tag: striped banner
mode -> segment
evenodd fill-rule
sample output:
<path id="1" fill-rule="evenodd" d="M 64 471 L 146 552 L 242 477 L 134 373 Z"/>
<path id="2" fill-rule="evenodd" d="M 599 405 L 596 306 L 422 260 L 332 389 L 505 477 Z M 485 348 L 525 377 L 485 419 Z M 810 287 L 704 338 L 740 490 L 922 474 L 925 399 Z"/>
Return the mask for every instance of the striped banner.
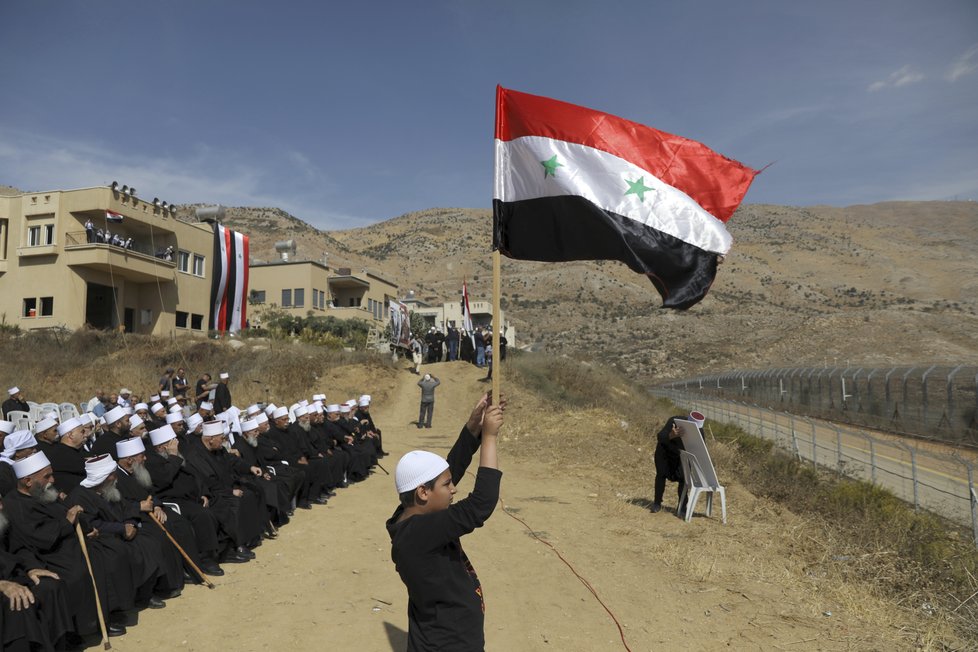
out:
<path id="1" fill-rule="evenodd" d="M 222 332 L 237 332 L 245 327 L 246 320 L 248 281 L 249 239 L 246 235 L 231 230 L 219 224 L 215 224 L 211 300 L 212 309 L 210 323 L 211 330 Z"/>

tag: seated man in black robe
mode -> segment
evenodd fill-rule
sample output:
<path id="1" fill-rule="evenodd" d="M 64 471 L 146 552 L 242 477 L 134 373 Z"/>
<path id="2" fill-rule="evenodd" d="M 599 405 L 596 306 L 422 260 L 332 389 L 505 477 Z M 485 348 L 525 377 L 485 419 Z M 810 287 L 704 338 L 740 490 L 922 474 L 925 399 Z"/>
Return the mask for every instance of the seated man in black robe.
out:
<path id="1" fill-rule="evenodd" d="M 30 555 L 14 555 L 9 552 L 6 537 L 9 522 L 3 511 L 3 503 L 0 499 L 0 649 L 7 651 L 49 650 L 62 649 L 66 637 L 72 629 L 71 616 L 66 600 L 65 586 L 56 573 L 46 569 Z"/>
<path id="2" fill-rule="evenodd" d="M 53 471 L 43 451 L 15 462 L 14 469 L 18 479 L 17 490 L 5 496 L 4 511 L 10 520 L 9 551 L 17 556 L 28 556 L 37 562 L 37 566 L 56 573 L 64 585 L 75 633 L 84 636 L 99 631 L 92 580 L 76 534 L 76 522 L 86 534 L 86 540 L 101 604 L 111 637 L 126 633 L 124 611 L 134 607 L 135 590 L 130 569 L 123 552 L 92 544 L 98 537 L 97 531 L 81 524 L 79 517 L 82 511 L 81 506 L 67 507 L 58 498 Z"/>
<path id="3" fill-rule="evenodd" d="M 83 448 L 91 436 L 93 430 L 89 423 L 81 417 L 75 417 L 67 420 L 57 427 L 60 437 L 57 443 L 44 451 L 51 463 L 55 477 L 55 485 L 62 498 L 66 495 L 86 477 L 84 468 L 85 458 L 90 454 Z"/>
<path id="4" fill-rule="evenodd" d="M 276 536 L 275 530 L 288 522 L 292 501 L 298 490 L 286 475 L 281 477 L 276 472 L 273 476 L 274 468 L 262 462 L 257 453 L 259 430 L 258 422 L 252 418 L 240 422 L 242 433 L 235 440 L 233 447 L 238 453 L 240 460 L 250 469 L 258 469 L 253 482 L 261 489 L 272 526 L 265 529 L 265 535 L 271 538 Z"/>
<path id="5" fill-rule="evenodd" d="M 125 408 L 117 405 L 103 415 L 105 425 L 103 432 L 95 441 L 91 448 L 91 455 L 115 455 L 115 446 L 117 442 L 129 437 L 130 420 Z"/>
<path id="6" fill-rule="evenodd" d="M 23 393 L 19 387 L 13 387 L 7 390 L 9 398 L 5 400 L 0 408 L 1 415 L 5 420 L 12 411 L 30 412 L 30 406 L 27 402 Z"/>
<path id="7" fill-rule="evenodd" d="M 381 430 L 377 427 L 370 413 L 370 405 L 372 399 L 370 395 L 362 395 L 358 400 L 358 406 L 353 416 L 361 423 L 361 429 L 364 430 L 369 437 L 376 439 L 377 454 L 381 459 L 389 454 L 383 450 Z"/>
<path id="8" fill-rule="evenodd" d="M 221 530 L 217 515 L 209 506 L 209 498 L 204 495 L 200 481 L 185 465 L 185 460 L 179 453 L 176 435 L 168 425 L 150 432 L 150 439 L 153 447 L 147 450 L 145 466 L 152 480 L 153 495 L 163 502 L 176 505 L 179 512 L 191 522 L 203 563 L 199 566 L 203 572 L 213 575 L 222 575 L 218 560 L 224 550 L 230 546 L 230 538 Z M 243 563 L 249 561 L 248 557 L 229 553 L 223 556 L 223 561 L 230 563 Z"/>

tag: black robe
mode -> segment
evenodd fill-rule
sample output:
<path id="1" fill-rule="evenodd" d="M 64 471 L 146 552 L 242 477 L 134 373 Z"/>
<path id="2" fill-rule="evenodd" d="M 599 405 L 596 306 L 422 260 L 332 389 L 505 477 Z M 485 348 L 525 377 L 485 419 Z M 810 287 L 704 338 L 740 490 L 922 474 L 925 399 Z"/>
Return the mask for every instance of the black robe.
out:
<path id="1" fill-rule="evenodd" d="M 0 459 L 0 496 L 4 495 L 16 489 L 17 481 L 12 465 Z"/>
<path id="2" fill-rule="evenodd" d="M 371 457 L 368 452 L 357 448 L 354 444 L 347 443 L 346 438 L 350 432 L 341 425 L 341 420 L 333 421 L 326 420 L 323 425 L 328 436 L 335 442 L 337 447 L 344 451 L 351 457 L 347 470 L 347 479 L 352 482 L 363 480 L 368 477 L 371 464 Z"/>
<path id="3" fill-rule="evenodd" d="M 91 448 L 91 456 L 100 456 L 107 453 L 117 460 L 117 453 L 116 444 L 121 441 L 130 438 L 128 433 L 120 434 L 110 431 L 106 431 L 99 436 Z"/>
<path id="4" fill-rule="evenodd" d="M 54 650 L 66 633 L 72 629 L 71 616 L 66 599 L 65 585 L 62 581 L 44 577 L 37 586 L 28 576 L 27 571 L 41 566 L 34 564 L 30 556 L 16 556 L 7 551 L 5 542 L 0 542 L 0 579 L 26 586 L 34 596 L 36 602 L 25 610 L 13 611 L 7 598 L 0 596 L 0 649 L 5 651 Z"/>
<path id="5" fill-rule="evenodd" d="M 12 553 L 34 559 L 39 567 L 56 572 L 63 582 L 76 633 L 83 635 L 99 631 L 92 583 L 75 529 L 66 518 L 67 508 L 60 502 L 44 504 L 33 497 L 15 491 L 4 497 L 4 510 L 10 520 L 9 548 Z M 86 543 L 94 572 L 104 616 L 112 612 L 130 609 L 134 606 L 135 592 L 130 569 L 122 551 L 110 546 L 93 545 L 98 538 L 86 537 Z"/>
<path id="6" fill-rule="evenodd" d="M 196 543 L 202 559 L 208 562 L 216 562 L 220 549 L 226 544 L 221 539 L 216 515 L 210 508 L 204 507 L 201 500 L 202 492 L 199 480 L 193 473 L 184 467 L 183 457 L 172 456 L 164 458 L 153 450 L 147 450 L 145 466 L 151 477 L 153 483 L 152 494 L 162 502 L 175 504 L 181 515 L 189 520 L 193 528 Z"/>
<path id="7" fill-rule="evenodd" d="M 226 383 L 218 383 L 215 389 L 215 397 L 213 403 L 213 412 L 215 415 L 225 411 L 232 406 L 231 394 Z"/>
<path id="8" fill-rule="evenodd" d="M 59 492 L 67 495 L 86 477 L 85 466 L 85 459 L 92 455 L 82 449 L 75 449 L 68 445 L 59 443 L 52 446 L 44 451 L 50 462 L 54 473 L 54 483 Z"/>
<path id="9" fill-rule="evenodd" d="M 210 501 L 209 509 L 213 510 L 222 530 L 229 536 L 236 546 L 244 546 L 259 539 L 264 528 L 265 518 L 262 499 L 253 487 L 240 482 L 239 475 L 242 470 L 235 465 L 241 462 L 222 448 L 215 451 L 208 451 L 201 445 L 198 450 L 192 451 L 187 460 L 187 464 L 200 480 Z M 234 489 L 242 489 L 242 495 L 236 497 L 233 493 Z"/>
<path id="10" fill-rule="evenodd" d="M 269 473 L 272 479 L 267 481 L 264 477 L 253 476 L 253 482 L 262 492 L 266 507 L 270 510 L 273 523 L 277 526 L 285 524 L 288 520 L 288 512 L 291 507 L 291 501 L 297 490 L 288 476 L 279 477 L 277 470 L 273 476 L 259 458 L 255 447 L 251 446 L 243 437 L 239 436 L 232 447 L 239 452 L 241 461 L 250 468 L 256 466 L 262 469 L 262 473 Z"/>
<path id="11" fill-rule="evenodd" d="M 10 412 L 15 411 L 21 411 L 30 413 L 30 405 L 25 401 L 19 401 L 11 397 L 5 401 L 4 401 L 0 410 L 3 414 L 3 418 L 6 419 Z"/>

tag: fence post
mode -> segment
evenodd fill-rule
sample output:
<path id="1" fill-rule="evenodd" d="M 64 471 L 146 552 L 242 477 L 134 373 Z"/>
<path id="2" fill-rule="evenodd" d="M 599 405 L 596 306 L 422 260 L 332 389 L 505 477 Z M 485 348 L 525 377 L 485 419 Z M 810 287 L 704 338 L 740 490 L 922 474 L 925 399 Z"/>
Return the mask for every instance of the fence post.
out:
<path id="1" fill-rule="evenodd" d="M 918 476 L 916 460 L 916 453 L 915 449 L 903 442 L 895 442 L 898 444 L 910 453 L 911 459 L 912 479 L 913 483 L 914 505 L 915 511 L 919 511 L 919 495 Z"/>
<path id="2" fill-rule="evenodd" d="M 975 488 L 974 483 L 974 466 L 969 462 L 962 458 L 955 452 L 951 456 L 966 468 L 968 479 L 969 499 L 973 533 L 973 541 L 978 548 L 978 493 Z"/>
<path id="3" fill-rule="evenodd" d="M 875 439 L 871 436 L 867 434 L 864 434 L 869 444 L 870 450 L 871 478 L 873 484 L 875 485 L 877 480 L 876 458 L 875 453 Z"/>
<path id="4" fill-rule="evenodd" d="M 831 423 L 831 427 L 835 430 L 836 434 L 837 469 L 839 475 L 843 474 L 842 446 L 841 435 L 841 431 L 839 427 Z"/>
<path id="5" fill-rule="evenodd" d="M 800 451 L 798 446 L 797 435 L 795 425 L 795 414 L 790 414 L 791 439 L 792 443 L 793 450 L 797 458 L 800 462 L 801 458 Z"/>
<path id="6" fill-rule="evenodd" d="M 817 468 L 817 455 L 816 432 L 816 427 L 814 421 L 810 421 L 812 429 L 812 456 L 813 468 Z"/>

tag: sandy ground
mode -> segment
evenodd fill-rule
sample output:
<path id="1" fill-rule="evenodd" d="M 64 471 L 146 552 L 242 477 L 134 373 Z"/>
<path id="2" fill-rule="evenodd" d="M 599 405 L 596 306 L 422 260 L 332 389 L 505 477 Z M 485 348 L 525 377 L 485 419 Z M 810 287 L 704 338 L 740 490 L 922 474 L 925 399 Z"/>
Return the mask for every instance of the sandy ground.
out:
<path id="1" fill-rule="evenodd" d="M 912 648 L 916 635 L 893 625 L 900 617 L 883 614 L 889 608 L 857 590 L 841 592 L 820 583 L 818 571 L 787 556 L 798 520 L 758 500 L 736 485 L 728 486 L 729 521 L 721 526 L 718 513 L 685 523 L 666 511 L 651 515 L 644 500 L 608 491 L 602 475 L 578 470 L 564 474 L 547 463 L 524 459 L 512 438 L 501 445 L 502 497 L 507 511 L 525 520 L 537 535 L 551 543 L 590 584 L 620 623 L 630 650 L 872 650 Z M 115 650 L 404 650 L 406 638 L 406 592 L 391 563 L 385 523 L 397 501 L 392 479 L 382 472 L 342 492 L 327 505 L 299 512 L 278 538 L 257 549 L 257 559 L 245 565 L 227 565 L 215 591 L 192 585 L 162 610 L 142 612 L 128 635 L 111 640 Z M 552 550 L 534 538 L 525 526 L 499 508 L 485 526 L 462 541 L 485 587 L 487 650 L 625 650 L 613 618 Z M 480 371 L 468 365 L 431 365 L 443 382 L 437 391 L 433 430 L 417 430 L 417 376 L 404 372 L 389 401 L 372 407 L 391 456 L 382 462 L 391 472 L 401 454 L 416 447 L 446 453 L 484 385 L 478 381 Z M 674 484 L 669 487 L 666 506 L 675 506 Z M 471 476 L 460 484 L 461 495 L 471 490 Z M 515 400 L 511 410 L 528 409 Z"/>

